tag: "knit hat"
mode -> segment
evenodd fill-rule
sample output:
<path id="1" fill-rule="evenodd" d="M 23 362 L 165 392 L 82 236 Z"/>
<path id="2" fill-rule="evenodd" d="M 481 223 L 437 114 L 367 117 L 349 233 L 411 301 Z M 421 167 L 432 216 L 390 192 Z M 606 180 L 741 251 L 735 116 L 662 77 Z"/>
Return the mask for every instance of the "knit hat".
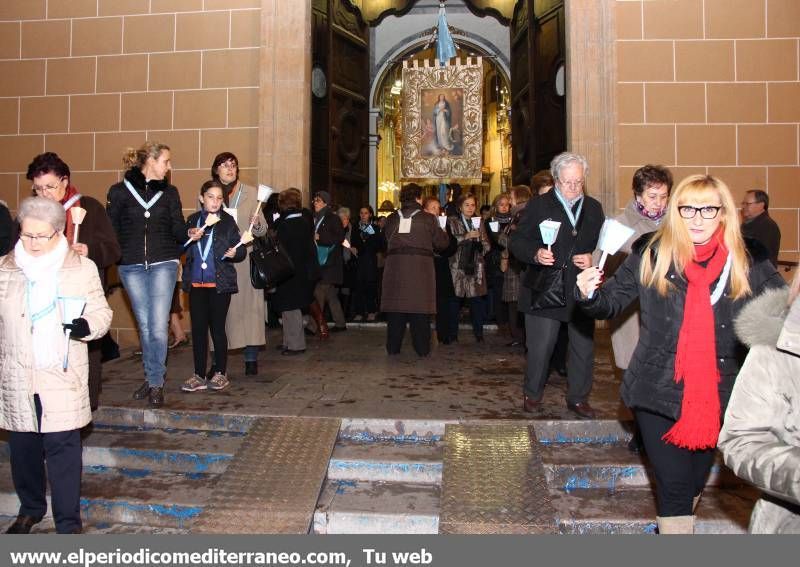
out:
<path id="1" fill-rule="evenodd" d="M 320 191 L 316 192 L 314 196 L 319 198 L 328 206 L 331 202 L 331 197 L 329 192 L 322 190 L 324 191 Z"/>

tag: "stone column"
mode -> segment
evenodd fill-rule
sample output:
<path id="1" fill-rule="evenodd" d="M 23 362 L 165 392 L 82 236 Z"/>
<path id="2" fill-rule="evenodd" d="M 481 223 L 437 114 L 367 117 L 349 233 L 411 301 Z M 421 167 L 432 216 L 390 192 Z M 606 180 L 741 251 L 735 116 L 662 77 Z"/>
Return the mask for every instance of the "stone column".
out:
<path id="1" fill-rule="evenodd" d="M 615 102 L 615 87 L 616 77 L 614 0 L 565 0 L 566 19 L 567 85 L 567 126 L 568 148 L 587 157 L 590 167 L 588 179 L 588 192 L 602 203 L 607 216 L 615 216 L 617 171 L 616 136 L 617 113 Z"/>
<path id="2" fill-rule="evenodd" d="M 310 173 L 311 107 L 311 0 L 262 0 L 261 21 L 258 167 L 260 181 L 280 190 L 290 187 L 297 187 L 305 196 L 309 193 Z"/>

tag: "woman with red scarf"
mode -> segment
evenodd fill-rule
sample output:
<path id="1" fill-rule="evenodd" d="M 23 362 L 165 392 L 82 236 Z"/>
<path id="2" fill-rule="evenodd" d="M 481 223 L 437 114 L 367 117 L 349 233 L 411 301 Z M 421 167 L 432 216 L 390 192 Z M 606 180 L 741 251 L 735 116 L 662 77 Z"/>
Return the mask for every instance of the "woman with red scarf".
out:
<path id="1" fill-rule="evenodd" d="M 632 409 L 655 474 L 659 534 L 693 533 L 695 510 L 712 465 L 723 415 L 741 362 L 742 348 L 733 330 L 733 319 L 745 303 L 766 288 L 786 285 L 769 261 L 767 250 L 754 241 L 744 241 L 740 232 L 736 206 L 727 185 L 713 176 L 696 175 L 685 178 L 675 190 L 662 223 L 655 233 L 644 235 L 634 244 L 631 254 L 601 289 L 602 273 L 597 267 L 587 268 L 576 279 L 582 308 L 592 317 L 603 319 L 615 318 L 638 297 L 640 305 L 641 326 L 639 339 L 623 379 L 622 396 L 626 406 Z"/>
<path id="2" fill-rule="evenodd" d="M 117 238 L 105 209 L 96 199 L 79 193 L 76 187 L 72 184 L 70 168 L 56 153 L 47 152 L 34 157 L 27 170 L 26 178 L 32 182 L 32 190 L 35 196 L 43 197 L 60 203 L 66 212 L 66 225 L 64 234 L 73 251 L 92 260 L 97 267 L 102 285 L 106 289 L 106 270 L 120 259 L 121 251 Z M 102 379 L 101 370 L 101 338 L 89 342 L 89 388 L 91 411 L 97 410 Z M 77 243 L 74 238 L 76 226 L 69 211 L 76 207 L 83 208 L 86 212 L 79 229 Z"/>

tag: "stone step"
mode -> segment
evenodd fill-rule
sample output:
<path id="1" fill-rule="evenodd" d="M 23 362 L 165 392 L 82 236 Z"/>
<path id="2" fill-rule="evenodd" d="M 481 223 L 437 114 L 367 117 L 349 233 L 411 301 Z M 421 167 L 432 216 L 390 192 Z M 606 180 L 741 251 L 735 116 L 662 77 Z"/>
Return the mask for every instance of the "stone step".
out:
<path id="1" fill-rule="evenodd" d="M 243 440 L 244 434 L 236 432 L 202 430 L 150 429 L 139 427 L 94 425 L 83 438 L 83 466 L 100 466 L 151 471 L 191 473 L 220 473 L 224 471 Z M 2 439 L 0 443 L 0 454 L 7 458 L 8 452 L 6 440 Z"/>
<path id="2" fill-rule="evenodd" d="M 568 493 L 557 490 L 551 490 L 552 505 L 555 509 L 560 534 L 633 534 L 656 533 L 656 516 L 655 497 L 649 489 L 629 489 L 613 491 L 595 488 L 575 490 Z M 750 487 L 743 487 L 735 490 L 709 489 L 705 491 L 697 510 L 695 533 L 716 534 L 746 533 L 750 514 L 758 493 Z"/>
<path id="3" fill-rule="evenodd" d="M 633 425 L 632 421 L 618 420 L 596 419 L 592 420 L 532 420 L 538 441 L 544 445 L 558 445 L 566 443 L 612 444 L 626 444 L 632 436 Z"/>
<path id="4" fill-rule="evenodd" d="M 93 523 L 83 520 L 83 533 L 94 535 L 121 534 L 129 535 L 140 534 L 165 535 L 182 535 L 190 532 L 186 529 L 130 524 Z M 32 534 L 56 534 L 55 527 L 52 517 L 48 516 L 42 520 L 39 524 L 35 525 L 31 531 Z M 13 522 L 16 516 L 10 516 L 2 515 L 0 518 L 0 533 L 4 532 Z"/>
<path id="5" fill-rule="evenodd" d="M 576 489 L 607 488 L 612 489 L 634 487 L 653 487 L 654 479 L 651 466 L 645 457 L 630 452 L 625 445 L 613 444 L 559 443 L 542 445 L 542 458 L 548 485 L 552 488 L 570 492 Z M 707 486 L 716 486 L 737 487 L 746 484 L 725 467 L 719 455 L 709 475 Z"/>
<path id="6" fill-rule="evenodd" d="M 81 491 L 81 514 L 84 521 L 93 524 L 127 524 L 184 529 L 188 527 L 196 516 L 200 514 L 217 479 L 217 475 L 201 473 L 183 473 L 117 469 L 97 466 L 84 468 Z M 0 463 L 0 515 L 16 516 L 20 503 L 13 488 L 9 463 Z"/>
<path id="7" fill-rule="evenodd" d="M 204 412 L 176 411 L 142 408 L 101 406 L 93 414 L 93 423 L 103 425 L 171 429 L 204 430 L 238 432 L 243 433 L 248 431 L 257 416 L 219 413 L 214 411 Z"/>
<path id="8" fill-rule="evenodd" d="M 328 468 L 328 479 L 373 482 L 396 482 L 420 484 L 441 484 L 443 449 L 440 442 L 408 442 L 380 441 L 364 443 L 347 439 L 340 439 L 335 446 Z"/>
<path id="9" fill-rule="evenodd" d="M 398 483 L 347 481 L 328 480 L 325 485 L 318 502 L 313 521 L 313 532 L 319 534 L 434 534 L 438 532 L 439 488 L 433 485 Z"/>

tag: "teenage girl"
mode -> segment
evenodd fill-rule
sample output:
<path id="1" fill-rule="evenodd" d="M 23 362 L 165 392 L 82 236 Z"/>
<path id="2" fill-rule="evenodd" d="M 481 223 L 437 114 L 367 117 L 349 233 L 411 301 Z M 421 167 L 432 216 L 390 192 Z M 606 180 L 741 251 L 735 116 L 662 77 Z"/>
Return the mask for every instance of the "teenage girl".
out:
<path id="1" fill-rule="evenodd" d="M 242 246 L 233 249 L 241 237 L 235 220 L 221 208 L 223 203 L 223 187 L 218 181 L 210 180 L 201 187 L 200 194 L 201 210 L 191 215 L 187 221 L 187 233 L 191 241 L 188 246 L 183 281 L 184 290 L 189 293 L 192 336 L 195 372 L 182 386 L 182 391 L 191 392 L 203 390 L 222 390 L 230 385 L 226 375 L 227 357 L 227 340 L 225 325 L 232 294 L 238 292 L 236 271 L 233 262 L 241 262 L 246 257 L 246 248 Z M 205 379 L 208 354 L 208 334 L 209 330 L 214 344 L 214 374 L 210 380 Z M 221 218 L 218 222 L 204 229 L 208 215 L 213 213 Z"/>

